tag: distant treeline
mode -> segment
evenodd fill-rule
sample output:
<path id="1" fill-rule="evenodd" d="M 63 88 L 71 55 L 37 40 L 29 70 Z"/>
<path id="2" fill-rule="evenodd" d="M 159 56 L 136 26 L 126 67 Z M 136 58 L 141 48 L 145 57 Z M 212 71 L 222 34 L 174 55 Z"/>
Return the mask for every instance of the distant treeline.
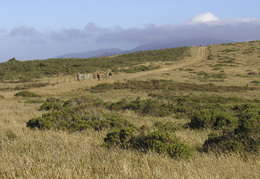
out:
<path id="1" fill-rule="evenodd" d="M 67 58 L 69 59 L 62 58 L 42 60 L 19 61 L 13 58 L 6 62 L 0 63 L 0 80 L 10 80 L 29 81 L 36 78 L 47 77 L 52 77 L 56 75 L 69 75 L 77 73 L 88 73 L 100 71 L 107 71 L 108 69 L 117 72 L 121 71 L 128 72 L 134 72 L 147 70 L 157 68 L 159 67 L 151 65 L 145 67 L 137 68 L 138 65 L 148 62 L 167 61 L 176 61 L 181 59 L 184 57 L 189 55 L 189 47 L 182 47 L 178 48 L 165 49 L 157 50 L 143 51 L 132 53 L 106 57 L 92 58 Z"/>

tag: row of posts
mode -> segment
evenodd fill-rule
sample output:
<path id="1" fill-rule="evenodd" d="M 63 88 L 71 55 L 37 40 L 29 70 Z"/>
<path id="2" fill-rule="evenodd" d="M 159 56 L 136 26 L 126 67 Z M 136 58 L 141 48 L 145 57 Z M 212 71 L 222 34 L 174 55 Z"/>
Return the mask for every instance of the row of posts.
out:
<path id="1" fill-rule="evenodd" d="M 99 75 L 99 79 L 97 74 L 90 73 L 84 74 L 78 73 L 77 76 L 76 80 L 79 81 L 81 81 L 91 79 L 96 79 L 100 80 L 101 79 L 107 79 L 112 77 L 112 73 L 107 74 L 103 73 L 100 73 Z M 13 83 L 15 82 L 7 82 L 5 80 L 1 80 L 0 82 L 3 84 L 7 84 L 8 85 L 4 88 L 11 89 L 12 85 L 10 84 L 15 84 Z M 55 83 L 57 84 L 61 83 L 65 83 L 65 77 L 61 79 L 59 78 L 61 77 L 57 77 Z M 22 84 L 24 83 L 20 82 L 16 82 L 14 83 L 17 84 L 23 85 Z M 69 76 L 69 82 L 71 82 L 71 76 Z M 51 80 L 48 80 L 48 83 L 51 84 Z M 36 81 L 35 83 L 37 83 Z"/>
<path id="2" fill-rule="evenodd" d="M 89 79 L 99 79 L 97 80 L 103 79 L 107 79 L 112 77 L 112 73 L 111 72 L 107 74 L 103 73 L 99 73 L 95 74 L 91 73 L 84 74 L 78 73 L 77 76 L 77 81 L 81 81 Z"/>

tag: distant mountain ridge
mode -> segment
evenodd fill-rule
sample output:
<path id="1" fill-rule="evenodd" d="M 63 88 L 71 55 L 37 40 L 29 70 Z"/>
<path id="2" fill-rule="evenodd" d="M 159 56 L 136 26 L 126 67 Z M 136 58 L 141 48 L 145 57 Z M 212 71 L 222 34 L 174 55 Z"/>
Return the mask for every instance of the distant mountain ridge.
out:
<path id="1" fill-rule="evenodd" d="M 55 57 L 56 58 L 87 58 L 98 57 L 115 55 L 129 53 L 140 51 L 154 50 L 159 49 L 174 48 L 178 47 L 191 46 L 199 46 L 199 45 L 203 46 L 207 46 L 211 44 L 213 44 L 234 43 L 234 41 L 227 40 L 223 40 L 208 38 L 200 38 L 196 39 L 192 39 L 180 41 L 172 42 L 173 41 L 163 42 L 158 42 L 150 43 L 138 46 L 135 48 L 131 50 L 123 50 L 115 48 L 105 49 L 101 49 L 94 51 L 90 51 L 79 53 L 70 53 L 62 55 Z"/>
<path id="2" fill-rule="evenodd" d="M 109 49 L 101 49 L 94 51 L 90 51 L 79 53 L 70 53 L 62 55 L 55 57 L 56 58 L 87 58 L 94 57 L 107 56 L 123 53 L 124 51 L 124 50 L 113 48 Z"/>

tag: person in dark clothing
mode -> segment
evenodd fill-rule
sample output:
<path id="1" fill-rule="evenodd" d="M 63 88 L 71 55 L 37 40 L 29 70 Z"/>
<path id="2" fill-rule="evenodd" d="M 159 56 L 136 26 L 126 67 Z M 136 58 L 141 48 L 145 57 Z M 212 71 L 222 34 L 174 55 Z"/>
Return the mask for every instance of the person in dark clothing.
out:
<path id="1" fill-rule="evenodd" d="M 109 79 L 113 78 L 112 77 L 112 72 L 109 72 Z"/>

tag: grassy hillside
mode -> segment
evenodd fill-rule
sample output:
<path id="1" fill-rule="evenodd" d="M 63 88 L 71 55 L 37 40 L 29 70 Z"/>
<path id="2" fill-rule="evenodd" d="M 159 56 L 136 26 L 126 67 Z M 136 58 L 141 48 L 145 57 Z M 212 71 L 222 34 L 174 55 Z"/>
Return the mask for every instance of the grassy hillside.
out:
<path id="1" fill-rule="evenodd" d="M 47 78 L 45 74 L 41 72 L 33 82 L 9 83 L 1 83 L 0 90 L 0 156 L 0 177 L 5 178 L 260 178 L 259 170 L 260 90 L 260 41 L 215 45 L 207 47 L 194 47 L 143 52 L 118 56 L 90 59 L 68 59 L 56 67 L 58 70 Z M 61 69 L 71 63 L 82 61 L 90 61 L 89 71 L 84 67 L 85 72 L 106 72 L 112 69 L 114 73 L 111 79 L 92 79 L 77 81 L 63 71 L 61 76 Z M 10 68 L 4 72 L 5 80 L 7 75 L 15 65 L 10 63 L 23 63 L 12 60 L 1 65 Z M 24 63 L 47 63 L 61 60 L 54 59 L 46 61 L 32 61 Z M 81 66 L 76 67 L 70 72 L 77 73 Z M 24 73 L 20 72 L 16 74 L 22 80 Z M 30 80 L 35 76 L 27 75 Z M 9 78 L 9 82 L 18 80 Z"/>
<path id="2" fill-rule="evenodd" d="M 114 72 L 120 71 L 133 72 L 147 70 L 158 67 L 152 64 L 155 62 L 162 61 L 176 61 L 180 60 L 185 57 L 188 53 L 188 47 L 183 47 L 181 48 L 166 49 L 158 50 L 154 50 L 142 52 L 135 52 L 135 53 L 119 55 L 107 57 L 94 58 L 80 59 L 55 59 L 41 60 L 23 61 L 19 61 L 15 59 L 11 59 L 8 61 L 0 64 L 0 79 L 3 80 L 30 81 L 36 78 L 49 77 L 60 75 L 70 75 L 80 73 L 90 73 L 100 71 L 108 72 L 106 71 L 111 70 Z M 136 68 L 138 65 L 146 63 L 150 64 L 145 66 L 147 68 Z"/>

